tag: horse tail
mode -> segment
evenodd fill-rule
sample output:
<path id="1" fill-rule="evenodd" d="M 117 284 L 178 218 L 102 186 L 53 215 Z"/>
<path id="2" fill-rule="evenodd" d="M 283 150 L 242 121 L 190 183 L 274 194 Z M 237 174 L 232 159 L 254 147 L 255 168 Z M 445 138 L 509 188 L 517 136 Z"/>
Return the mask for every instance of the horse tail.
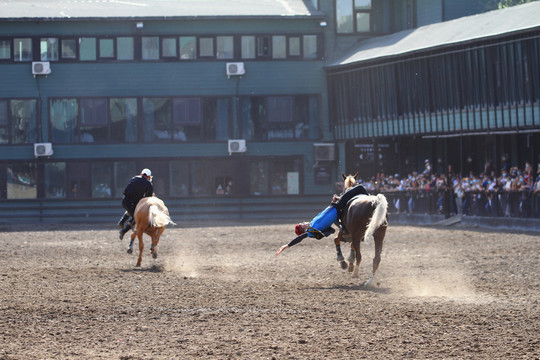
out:
<path id="1" fill-rule="evenodd" d="M 382 194 L 378 194 L 372 202 L 375 207 L 373 214 L 370 221 L 367 226 L 366 231 L 364 236 L 364 240 L 366 243 L 372 238 L 374 233 L 380 226 L 384 224 L 386 220 L 387 214 L 388 203 L 386 197 Z"/>
<path id="2" fill-rule="evenodd" d="M 149 223 L 154 227 L 163 227 L 169 224 L 177 225 L 171 220 L 171 219 L 169 215 L 159 207 L 157 205 L 153 204 L 152 204 L 149 209 Z"/>

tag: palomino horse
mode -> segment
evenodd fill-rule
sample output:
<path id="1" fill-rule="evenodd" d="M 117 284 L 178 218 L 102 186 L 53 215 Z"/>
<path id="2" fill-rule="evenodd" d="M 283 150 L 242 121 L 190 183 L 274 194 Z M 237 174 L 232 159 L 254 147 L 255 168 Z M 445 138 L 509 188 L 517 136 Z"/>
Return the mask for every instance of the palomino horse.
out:
<path id="1" fill-rule="evenodd" d="M 127 251 L 130 255 L 133 251 L 133 244 L 136 236 L 139 240 L 139 256 L 136 266 L 140 268 L 142 260 L 142 253 L 144 248 L 143 237 L 144 232 L 152 238 L 151 253 L 156 260 L 157 256 L 157 247 L 160 237 L 168 224 L 176 225 L 171 219 L 167 208 L 161 199 L 154 197 L 145 197 L 140 200 L 137 205 L 134 214 L 135 224 L 135 230 L 131 235 L 131 239 L 129 247 Z"/>
<path id="2" fill-rule="evenodd" d="M 352 199 L 348 205 L 343 220 L 343 222 L 349 232 L 351 239 L 351 252 L 348 259 L 349 263 L 348 267 L 349 272 L 353 272 L 353 277 L 357 278 L 361 259 L 360 242 L 364 240 L 367 244 L 369 239 L 373 237 L 375 244 L 375 255 L 373 261 L 373 265 L 371 277 L 363 284 L 368 286 L 372 281 L 381 261 L 381 255 L 383 243 L 388 223 L 387 220 L 387 210 L 388 204 L 386 198 L 382 193 L 377 195 L 360 195 Z M 338 259 L 344 268 L 347 268 L 340 248 L 340 242 L 345 240 L 341 230 L 335 240 Z M 346 176 L 342 174 L 344 181 L 344 188 L 346 189 L 355 185 L 358 177 L 358 174 Z M 354 261 L 356 258 L 356 267 L 354 267 Z"/>

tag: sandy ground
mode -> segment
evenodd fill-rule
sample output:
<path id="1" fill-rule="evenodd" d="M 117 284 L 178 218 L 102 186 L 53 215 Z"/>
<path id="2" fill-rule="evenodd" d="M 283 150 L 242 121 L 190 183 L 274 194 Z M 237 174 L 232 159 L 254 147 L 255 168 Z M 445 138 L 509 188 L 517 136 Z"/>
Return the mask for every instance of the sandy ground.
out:
<path id="1" fill-rule="evenodd" d="M 354 279 L 338 266 L 332 239 L 306 240 L 276 257 L 274 251 L 294 237 L 292 223 L 262 225 L 247 221 L 230 226 L 206 224 L 181 224 L 167 229 L 158 247 L 160 256 L 155 260 L 150 256 L 148 242 L 144 252 L 142 268 L 135 268 L 137 248 L 132 256 L 126 253 L 128 240 L 118 241 L 115 227 L 45 225 L 20 227 L 37 231 L 17 231 L 17 226 L 2 226 L 0 235 L 0 359 L 349 359 L 443 359 L 539 359 L 540 353 L 540 237 L 534 234 L 518 233 L 498 233 L 460 228 L 423 228 L 389 225 L 380 268 L 371 287 L 361 287 L 371 271 L 373 244 L 364 245 L 360 279 Z"/>

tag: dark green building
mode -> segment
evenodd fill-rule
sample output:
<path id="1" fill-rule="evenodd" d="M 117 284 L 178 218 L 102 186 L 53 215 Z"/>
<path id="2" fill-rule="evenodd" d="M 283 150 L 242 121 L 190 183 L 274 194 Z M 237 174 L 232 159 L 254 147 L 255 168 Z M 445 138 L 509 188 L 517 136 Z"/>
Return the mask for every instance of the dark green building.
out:
<path id="1" fill-rule="evenodd" d="M 356 162 L 355 144 L 368 144 L 375 153 L 379 149 L 397 149 L 421 137 L 460 133 L 461 129 L 433 126 L 420 130 L 404 108 L 391 119 L 396 94 L 410 94 L 410 87 L 431 84 L 397 81 L 401 66 L 417 66 L 408 62 L 421 52 L 395 51 L 381 58 L 374 53 L 358 60 L 354 56 L 370 44 L 372 50 L 393 41 L 398 45 L 401 37 L 455 18 L 491 10 L 491 1 L 361 0 L 287 0 L 241 1 L 133 0 L 128 2 L 26 1 L 0 1 L 0 198 L 5 221 L 23 218 L 47 221 L 67 220 L 65 215 L 104 220 L 121 211 L 119 202 L 126 182 L 146 166 L 153 171 L 156 193 L 179 215 L 196 218 L 205 215 L 217 217 L 252 217 L 285 212 L 283 206 L 295 214 L 305 208 L 307 214 L 329 198 L 340 173 L 360 166 L 366 175 L 376 169 Z M 419 158 L 445 152 L 434 145 L 417 146 L 412 157 Z M 397 161 L 379 164 L 385 172 L 402 171 L 404 159 L 397 156 Z M 502 35 L 492 38 L 479 30 L 477 35 L 489 44 L 509 41 Z M 425 110 L 427 100 L 417 97 L 409 99 L 411 109 Z M 443 49 L 436 41 L 421 49 L 432 56 Z M 538 70 L 538 48 L 528 57 L 528 68 Z M 538 112 L 533 107 L 517 106 L 533 113 L 532 128 L 538 125 Z M 471 38 L 450 46 L 456 52 L 474 42 Z M 456 82 L 468 77 L 466 72 L 452 74 Z M 529 81 L 538 85 L 538 73 L 532 73 Z M 463 99 L 475 96 L 473 91 L 460 94 Z M 359 98 L 379 99 L 364 105 Z M 539 104 L 537 92 L 529 101 Z M 384 69 L 376 74 L 368 72 L 374 68 Z M 518 124 L 519 120 L 508 120 L 504 124 Z M 438 117 L 448 119 L 450 115 L 444 112 Z M 443 106 L 432 107 L 439 113 Z M 515 33 L 511 25 L 506 32 Z"/>

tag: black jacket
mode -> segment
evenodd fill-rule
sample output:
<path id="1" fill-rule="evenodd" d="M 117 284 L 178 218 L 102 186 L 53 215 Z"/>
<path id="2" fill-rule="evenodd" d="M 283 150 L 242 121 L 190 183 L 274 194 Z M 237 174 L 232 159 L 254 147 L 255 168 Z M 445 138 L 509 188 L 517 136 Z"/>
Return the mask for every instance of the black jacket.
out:
<path id="1" fill-rule="evenodd" d="M 130 180 L 124 191 L 124 196 L 135 203 L 139 203 L 137 202 L 144 197 L 151 197 L 153 194 L 153 186 L 151 182 L 145 178 L 140 175 L 137 175 Z"/>

